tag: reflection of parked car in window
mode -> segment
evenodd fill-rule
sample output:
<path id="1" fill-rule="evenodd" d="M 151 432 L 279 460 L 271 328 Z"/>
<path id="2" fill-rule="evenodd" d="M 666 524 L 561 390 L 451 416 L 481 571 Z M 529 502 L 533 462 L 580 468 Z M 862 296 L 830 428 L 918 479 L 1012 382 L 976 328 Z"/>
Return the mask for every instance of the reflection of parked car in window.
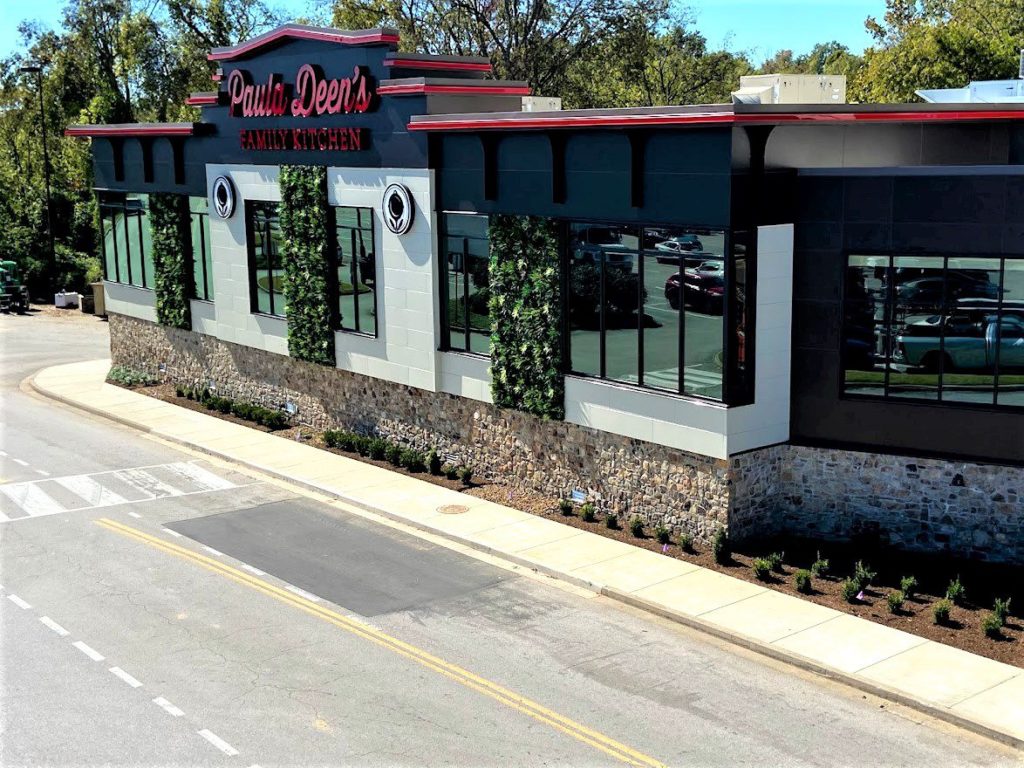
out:
<path id="1" fill-rule="evenodd" d="M 1001 369 L 1024 367 L 1024 313 L 1004 314 L 1000 322 L 990 308 L 958 308 L 946 316 L 935 315 L 918 319 L 908 324 L 896 338 L 895 362 L 930 371 L 937 371 L 941 365 L 945 370 L 985 370 L 993 368 L 998 360 Z"/>
<path id="2" fill-rule="evenodd" d="M 910 307 L 938 307 L 944 302 L 944 289 L 946 303 L 969 298 L 999 298 L 999 286 L 988 281 L 986 273 L 981 273 L 986 279 L 978 279 L 967 272 L 951 272 L 946 275 L 945 285 L 942 277 L 927 277 L 911 279 L 896 285 L 897 304 Z"/>
<path id="3" fill-rule="evenodd" d="M 723 272 L 719 270 L 686 269 L 682 274 L 676 273 L 668 278 L 665 285 L 665 295 L 673 311 L 680 308 L 680 291 L 683 290 L 683 301 L 696 310 L 710 314 L 722 314 L 725 291 Z"/>
<path id="4" fill-rule="evenodd" d="M 574 232 L 571 251 L 574 259 L 580 263 L 591 264 L 597 263 L 603 256 L 606 268 L 627 271 L 633 271 L 633 259 L 635 252 L 622 244 L 622 237 L 619 231 L 613 228 L 596 226 L 582 229 Z"/>

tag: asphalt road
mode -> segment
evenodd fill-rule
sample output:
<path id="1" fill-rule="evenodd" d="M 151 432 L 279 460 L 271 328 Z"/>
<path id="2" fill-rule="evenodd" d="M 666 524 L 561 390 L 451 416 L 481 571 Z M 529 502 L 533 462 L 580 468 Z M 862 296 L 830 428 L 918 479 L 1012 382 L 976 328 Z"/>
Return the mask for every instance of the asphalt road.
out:
<path id="1" fill-rule="evenodd" d="M 105 325 L 34 317 L 0 317 L 0 514 L 0 630 L 0 765 L 23 765 L 461 765 L 608 765 L 737 766 L 898 765 L 951 766 L 1015 764 L 1012 752 L 952 727 L 740 651 L 660 619 L 451 548 L 95 418 L 44 401 L 19 389 L 22 378 L 47 365 L 105 354 Z"/>

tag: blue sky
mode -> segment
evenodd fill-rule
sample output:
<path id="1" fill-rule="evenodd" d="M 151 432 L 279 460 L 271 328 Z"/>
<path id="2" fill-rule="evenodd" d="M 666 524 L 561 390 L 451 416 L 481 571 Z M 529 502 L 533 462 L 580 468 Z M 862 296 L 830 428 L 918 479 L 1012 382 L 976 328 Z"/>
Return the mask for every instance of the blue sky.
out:
<path id="1" fill-rule="evenodd" d="M 698 27 L 713 46 L 725 46 L 732 50 L 747 50 L 755 62 L 772 55 L 775 51 L 788 48 L 798 52 L 808 51 L 818 41 L 839 40 L 859 52 L 871 42 L 862 25 L 868 15 L 882 16 L 885 6 L 884 0 L 686 0 Z M 15 27 L 23 20 L 30 19 L 38 21 L 49 27 L 58 26 L 66 0 L 0 0 L 0 56 L 14 52 L 21 44 Z M 311 8 L 327 7 L 327 0 L 271 0 L 272 4 L 288 13 L 309 16 Z"/>

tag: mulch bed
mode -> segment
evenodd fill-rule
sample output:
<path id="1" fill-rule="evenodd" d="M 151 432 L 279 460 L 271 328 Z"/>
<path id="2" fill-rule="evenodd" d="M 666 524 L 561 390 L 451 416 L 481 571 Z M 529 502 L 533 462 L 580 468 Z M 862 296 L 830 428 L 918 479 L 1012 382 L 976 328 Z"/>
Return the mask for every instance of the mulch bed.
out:
<path id="1" fill-rule="evenodd" d="M 576 514 L 564 516 L 558 508 L 557 499 L 478 478 L 467 487 L 461 482 L 423 472 L 412 475 L 418 479 L 464 493 L 677 558 L 856 616 L 1019 667 L 1024 668 L 1024 620 L 1011 615 L 999 641 L 983 635 L 981 623 L 991 609 L 993 597 L 1012 597 L 1012 608 L 1019 614 L 1024 603 L 1024 568 L 887 549 L 870 540 L 836 543 L 789 537 L 737 544 L 728 565 L 715 563 L 709 546 L 697 542 L 694 553 L 683 552 L 675 541 L 666 548 L 655 540 L 648 529 L 644 538 L 635 538 L 626 528 L 608 529 L 599 510 L 597 522 L 586 523 Z M 201 403 L 177 396 L 171 384 L 129 389 L 264 432 L 272 430 L 234 416 L 206 409 Z M 841 581 L 852 572 L 856 560 L 862 560 L 879 572 L 874 584 L 865 591 L 865 599 L 851 605 L 840 594 Z M 959 575 L 969 598 L 965 605 L 953 607 L 949 624 L 941 627 L 933 622 L 932 605 L 942 596 L 949 581 Z M 275 431 L 280 437 L 299 440 L 324 450 L 397 472 L 410 473 L 387 463 L 325 446 L 320 433 L 303 426 Z M 830 561 L 830 575 L 814 579 L 812 594 L 798 593 L 792 580 L 795 570 L 809 567 L 819 554 Z M 920 593 L 906 602 L 898 615 L 889 612 L 885 595 L 899 588 L 900 577 L 914 575 L 920 583 Z M 771 552 L 784 552 L 783 574 L 773 574 L 769 582 L 758 582 L 751 567 L 752 561 Z"/>

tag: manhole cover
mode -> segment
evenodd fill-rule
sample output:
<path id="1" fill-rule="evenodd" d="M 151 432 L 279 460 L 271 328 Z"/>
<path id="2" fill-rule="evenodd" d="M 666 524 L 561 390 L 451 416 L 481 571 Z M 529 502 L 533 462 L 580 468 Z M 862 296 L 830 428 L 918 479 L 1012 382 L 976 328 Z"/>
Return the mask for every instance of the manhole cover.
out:
<path id="1" fill-rule="evenodd" d="M 468 511 L 468 507 L 461 505 L 444 505 L 437 508 L 437 511 L 442 514 L 448 514 L 452 515 L 456 514 L 460 514 Z"/>

